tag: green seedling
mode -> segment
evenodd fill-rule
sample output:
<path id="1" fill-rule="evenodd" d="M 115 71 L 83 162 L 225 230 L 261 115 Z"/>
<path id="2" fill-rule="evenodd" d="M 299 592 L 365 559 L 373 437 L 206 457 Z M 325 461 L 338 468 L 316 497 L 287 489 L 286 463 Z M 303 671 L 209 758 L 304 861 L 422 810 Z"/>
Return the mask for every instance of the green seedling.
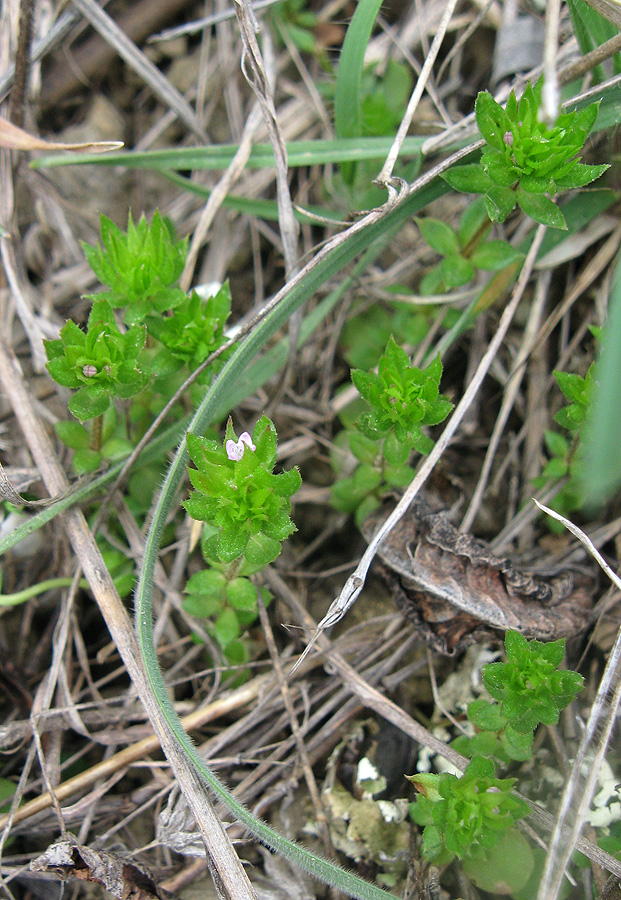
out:
<path id="1" fill-rule="evenodd" d="M 70 319 L 61 330 L 59 340 L 44 341 L 48 360 L 47 367 L 50 374 L 58 384 L 76 390 L 69 402 L 69 410 L 82 422 L 101 416 L 108 407 L 113 397 L 128 398 L 133 396 L 145 387 L 150 376 L 141 369 L 138 358 L 146 339 L 146 327 L 137 324 L 122 333 L 116 323 L 112 307 L 107 299 L 97 299 L 93 304 L 85 333 Z"/>
<path id="2" fill-rule="evenodd" d="M 175 286 L 183 268 L 188 242 L 174 240 L 164 220 L 156 212 L 150 225 L 143 217 L 135 226 L 130 216 L 126 234 L 103 216 L 101 220 L 102 247 L 83 245 L 88 261 L 99 278 L 112 289 L 95 295 L 85 331 L 72 321 L 65 323 L 58 340 L 45 342 L 49 373 L 56 382 L 75 391 L 69 402 L 69 410 L 80 422 L 59 422 L 55 428 L 62 442 L 74 451 L 72 466 L 79 475 L 97 469 L 104 461 L 113 462 L 128 455 L 151 422 L 184 379 L 225 343 L 224 328 L 232 303 L 228 283 L 205 301 L 195 291 L 189 296 Z M 223 354 L 197 378 L 198 389 L 202 391 L 228 354 Z M 116 321 L 114 309 L 123 307 L 128 328 L 122 328 Z M 119 416 L 115 403 L 132 399 Z M 184 414 L 180 407 L 172 411 L 172 417 Z"/>
<path id="3" fill-rule="evenodd" d="M 483 198 L 479 198 L 468 205 L 462 214 L 460 224 L 457 230 L 441 220 L 430 218 L 415 218 L 416 222 L 426 243 L 444 259 L 425 275 L 420 284 L 420 293 L 424 295 L 434 295 L 463 286 L 473 279 L 477 271 L 499 271 L 523 259 L 523 253 L 502 240 L 484 240 L 491 225 Z"/>
<path id="4" fill-rule="evenodd" d="M 587 420 L 590 411 L 595 383 L 595 364 L 591 365 L 584 378 L 574 373 L 568 373 L 556 370 L 554 375 L 563 394 L 570 403 L 557 412 L 554 418 L 556 422 L 566 429 L 572 432 L 578 432 Z"/>
<path id="5" fill-rule="evenodd" d="M 297 468 L 274 475 L 277 437 L 273 423 L 264 414 L 256 424 L 252 436 L 245 432 L 237 439 L 230 419 L 227 425 L 224 445 L 189 433 L 187 439 L 188 452 L 196 467 L 189 472 L 194 491 L 184 505 L 193 519 L 204 521 L 211 532 L 204 543 L 203 552 L 208 559 L 226 565 L 235 562 L 244 575 L 258 571 L 276 559 L 281 550 L 281 543 L 296 530 L 289 516 L 291 507 L 290 498 L 300 487 L 301 479 Z"/>
<path id="6" fill-rule="evenodd" d="M 200 365 L 225 342 L 224 325 L 230 314 L 231 308 L 231 300 L 228 282 L 218 292 L 205 301 L 195 292 L 186 297 L 174 308 L 169 316 L 149 315 L 145 318 L 149 337 L 159 342 L 162 346 L 151 359 L 151 371 L 158 377 L 166 376 L 176 373 L 181 365 L 191 372 Z M 226 359 L 224 354 L 219 357 L 218 366 Z M 214 365 L 209 374 L 217 369 Z"/>
<path id="7" fill-rule="evenodd" d="M 187 239 L 174 241 L 171 227 L 156 210 L 150 225 L 143 216 L 136 225 L 129 214 L 127 232 L 123 232 L 107 217 L 101 216 L 101 244 L 94 246 L 82 244 L 88 263 L 102 284 L 110 289 L 91 298 L 103 297 L 109 301 L 112 307 L 124 309 L 124 321 L 131 325 L 143 322 L 146 316 L 164 312 L 178 306 L 186 297 L 186 293 L 176 286 L 183 270 L 187 253 Z"/>
<path id="8" fill-rule="evenodd" d="M 358 430 L 370 440 L 385 439 L 394 434 L 398 443 L 426 454 L 433 448 L 433 441 L 421 430 L 425 426 L 437 425 L 444 420 L 452 408 L 452 403 L 438 391 L 443 367 L 438 357 L 429 366 L 422 370 L 409 364 L 408 356 L 391 338 L 378 367 L 378 373 L 355 370 L 351 373 L 352 381 L 362 397 L 369 403 L 371 410 L 360 417 L 357 423 Z"/>
<path id="9" fill-rule="evenodd" d="M 512 794 L 516 778 L 497 778 L 493 758 L 505 763 L 514 760 L 526 760 L 532 757 L 533 733 L 539 724 L 556 725 L 561 711 L 572 702 L 583 687 L 583 677 L 576 672 L 559 670 L 565 651 L 565 640 L 546 643 L 526 640 L 520 633 L 509 631 L 505 638 L 507 661 L 488 664 L 482 668 L 483 682 L 493 700 L 478 699 L 468 705 L 468 719 L 478 731 L 473 737 L 459 736 L 451 747 L 473 759 L 460 777 L 450 774 L 419 774 L 410 778 L 420 793 L 411 807 L 412 821 L 423 827 L 422 844 L 423 854 L 435 864 L 443 865 L 455 858 L 463 860 L 467 874 L 478 886 L 491 891 L 490 885 L 504 883 L 515 896 L 528 880 L 534 866 L 534 858 L 526 841 L 514 829 L 515 823 L 529 813 L 528 804 Z M 518 870 L 513 869 L 514 853 L 521 859 Z M 506 847 L 513 849 L 507 857 Z"/>
<path id="10" fill-rule="evenodd" d="M 519 819 L 524 818 L 530 811 L 526 802 L 512 795 L 516 778 L 496 778 L 494 763 L 488 758 L 477 756 L 469 764 L 460 777 L 447 773 L 414 775 L 409 778 L 420 793 L 411 807 L 411 816 L 416 824 L 423 826 L 423 838 L 422 847 L 425 857 L 436 864 L 444 865 L 456 857 L 460 859 L 481 859 Z"/>
<path id="11" fill-rule="evenodd" d="M 586 498 L 585 492 L 584 457 L 582 438 L 584 427 L 590 416 L 593 397 L 596 385 L 595 376 L 595 364 L 592 364 L 584 377 L 574 373 L 555 371 L 554 376 L 564 396 L 570 402 L 556 413 L 554 418 L 557 423 L 569 432 L 569 439 L 558 432 L 549 430 L 545 432 L 544 437 L 550 458 L 539 476 L 532 481 L 537 491 L 554 482 L 566 479 L 565 483 L 556 494 L 554 498 L 554 509 L 566 516 L 583 506 Z M 562 530 L 562 526 L 551 519 L 547 526 L 552 530 Z"/>
<path id="12" fill-rule="evenodd" d="M 410 482 L 414 473 L 408 462 L 413 450 L 426 455 L 433 448 L 433 442 L 422 428 L 442 423 L 452 408 L 452 403 L 438 391 L 443 366 L 437 357 L 425 370 L 410 366 L 407 354 L 390 338 L 384 354 L 380 360 L 377 373 L 353 370 L 351 374 L 352 381 L 367 404 L 367 410 L 358 417 L 352 430 L 347 431 L 340 443 L 345 443 L 358 462 L 353 474 L 337 481 L 332 490 L 332 503 L 338 509 L 355 513 L 358 523 L 378 505 L 381 495 L 392 488 L 403 488 Z"/>
<path id="13" fill-rule="evenodd" d="M 257 588 L 248 576 L 255 574 L 280 555 L 282 542 L 296 530 L 289 515 L 291 508 L 290 498 L 299 489 L 301 478 L 296 468 L 274 475 L 277 436 L 273 423 L 265 414 L 258 421 L 251 435 L 244 431 L 238 439 L 229 418 L 223 443 L 188 434 L 188 451 L 197 469 L 190 469 L 190 480 L 196 490 L 184 504 L 191 517 L 204 523 L 201 547 L 208 569 L 198 572 L 187 582 L 184 609 L 194 615 L 211 619 L 209 629 L 231 663 L 242 663 L 248 660 L 248 645 L 242 638 L 243 631 L 257 619 Z M 267 590 L 259 588 L 263 601 L 266 605 L 272 600 Z"/>
<path id="14" fill-rule="evenodd" d="M 468 718 L 478 731 L 472 738 L 461 736 L 452 743 L 455 750 L 469 756 L 476 753 L 499 758 L 503 761 L 529 759 L 532 754 L 533 734 L 539 724 L 556 725 L 561 711 L 572 702 L 583 687 L 583 677 L 575 672 L 558 670 L 565 651 L 565 639 L 544 643 L 535 640 L 529 641 L 517 632 L 509 631 L 505 638 L 507 663 L 491 663 L 482 668 L 483 683 L 493 700 L 477 699 L 468 705 Z"/>
<path id="15" fill-rule="evenodd" d="M 479 130 L 487 145 L 478 163 L 453 168 L 441 176 L 456 190 L 484 195 L 487 212 L 492 221 L 503 222 L 517 204 L 525 213 L 539 223 L 557 228 L 566 229 L 564 216 L 552 199 L 560 191 L 581 188 L 595 181 L 610 166 L 583 164 L 578 157 L 597 118 L 598 102 L 581 109 L 561 114 L 551 128 L 540 117 L 542 79 L 533 87 L 529 83 L 519 102 L 512 90 L 505 108 L 501 107 L 487 91 L 479 93 L 474 107 Z"/>

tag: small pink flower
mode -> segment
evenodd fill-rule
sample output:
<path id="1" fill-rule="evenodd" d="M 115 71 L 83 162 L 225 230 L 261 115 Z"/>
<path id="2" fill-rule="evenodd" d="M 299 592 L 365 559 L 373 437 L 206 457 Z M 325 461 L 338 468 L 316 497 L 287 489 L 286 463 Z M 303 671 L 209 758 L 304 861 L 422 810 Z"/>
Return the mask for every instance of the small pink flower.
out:
<path id="1" fill-rule="evenodd" d="M 84 366 L 82 370 L 85 377 L 89 378 L 94 377 L 97 373 L 97 369 L 94 365 L 90 364 Z"/>
<path id="2" fill-rule="evenodd" d="M 228 458 L 235 461 L 239 460 L 243 457 L 246 445 L 253 451 L 257 450 L 248 432 L 243 432 L 237 442 L 231 439 L 226 441 L 225 447 Z"/>

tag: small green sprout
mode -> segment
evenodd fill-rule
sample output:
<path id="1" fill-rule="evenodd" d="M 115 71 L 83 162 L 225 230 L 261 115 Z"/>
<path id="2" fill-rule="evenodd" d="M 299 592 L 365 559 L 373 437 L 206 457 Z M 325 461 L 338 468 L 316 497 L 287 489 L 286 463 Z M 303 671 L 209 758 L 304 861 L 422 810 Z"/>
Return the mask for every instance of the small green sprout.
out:
<path id="1" fill-rule="evenodd" d="M 276 559 L 281 549 L 281 542 L 296 530 L 289 516 L 291 496 L 299 489 L 301 479 L 297 468 L 273 475 L 276 458 L 276 430 L 268 417 L 263 415 L 256 424 L 252 436 L 244 432 L 238 441 L 230 419 L 227 425 L 224 445 L 189 433 L 187 439 L 189 454 L 197 469 L 190 469 L 190 479 L 195 491 L 184 504 L 192 518 L 204 521 L 211 532 L 204 549 L 206 557 L 226 565 L 242 557 L 257 571 Z"/>
<path id="2" fill-rule="evenodd" d="M 499 842 L 509 828 L 531 811 L 526 802 L 511 794 L 516 778 L 495 778 L 494 763 L 489 759 L 479 756 L 473 759 L 460 777 L 447 773 L 438 775 L 422 774 L 409 777 L 420 793 L 410 809 L 411 816 L 416 824 L 423 826 L 423 855 L 437 865 L 444 865 L 456 857 L 460 859 L 480 859 Z"/>
<path id="3" fill-rule="evenodd" d="M 229 286 L 225 284 L 216 294 L 203 301 L 196 292 L 184 298 L 181 303 L 174 308 L 169 316 L 149 315 L 145 318 L 149 336 L 160 342 L 162 347 L 152 360 L 152 370 L 158 377 L 176 372 L 180 365 L 185 365 L 192 371 L 197 367 L 225 342 L 224 325 L 230 313 L 231 301 Z"/>
<path id="4" fill-rule="evenodd" d="M 595 122 L 599 103 L 591 104 L 583 109 L 562 113 L 551 128 L 540 119 L 542 79 L 534 86 L 528 85 L 519 101 L 512 89 L 504 110 L 487 91 L 479 93 L 475 105 L 475 112 L 478 128 L 487 145 L 479 163 L 455 167 L 442 176 L 455 189 L 463 192 L 484 194 L 487 211 L 492 221 L 504 221 L 516 205 L 537 222 L 557 228 L 566 229 L 565 218 L 551 198 L 560 191 L 584 187 L 598 178 L 610 166 L 606 165 L 585 165 L 578 157 Z"/>
<path id="5" fill-rule="evenodd" d="M 186 299 L 186 294 L 176 285 L 182 273 L 187 253 L 187 239 L 175 241 L 170 227 L 156 210 L 150 225 L 143 215 L 135 226 L 130 213 L 126 234 L 105 216 L 101 217 L 101 245 L 91 246 L 86 243 L 82 244 L 88 263 L 102 284 L 107 285 L 111 289 L 95 296 L 107 299 L 113 308 L 125 308 L 124 319 L 129 325 L 143 322 L 146 316 L 172 309 Z"/>
<path id="6" fill-rule="evenodd" d="M 529 759 L 532 753 L 534 731 L 539 724 L 556 724 L 561 711 L 572 702 L 583 687 L 583 678 L 578 672 L 559 670 L 565 651 L 565 639 L 544 643 L 534 640 L 529 641 L 518 632 L 508 631 L 505 637 L 507 662 L 486 664 L 482 670 L 483 683 L 493 700 L 477 699 L 468 705 L 468 719 L 479 731 L 472 737 L 460 736 L 451 744 L 457 751 L 469 756 L 476 754 L 494 756 L 503 761 Z"/>
<path id="7" fill-rule="evenodd" d="M 443 366 L 438 357 L 424 369 L 410 366 L 408 356 L 391 337 L 378 366 L 378 373 L 356 369 L 351 372 L 352 381 L 370 408 L 359 416 L 353 428 L 342 432 L 336 442 L 348 448 L 359 462 L 353 473 L 337 481 L 332 490 L 332 502 L 336 509 L 356 513 L 356 520 L 359 525 L 366 515 L 378 506 L 381 494 L 392 488 L 402 488 L 408 485 L 414 474 L 408 463 L 413 449 L 426 455 L 433 446 L 433 441 L 422 431 L 423 427 L 437 424 L 445 419 L 452 408 L 452 403 L 438 391 Z"/>
<path id="8" fill-rule="evenodd" d="M 582 440 L 582 430 L 590 415 L 595 387 L 595 364 L 592 364 L 584 377 L 577 374 L 554 370 L 554 375 L 563 394 L 570 402 L 556 413 L 554 417 L 555 421 L 570 433 L 570 441 L 560 433 L 549 430 L 544 433 L 544 439 L 550 458 L 539 476 L 533 480 L 534 487 L 539 490 L 551 482 L 566 478 L 566 482 L 555 495 L 553 503 L 556 510 L 564 515 L 568 515 L 574 510 L 582 508 L 585 501 L 584 455 Z M 553 531 L 562 530 L 562 526 L 553 520 L 547 520 L 548 527 Z"/>
<path id="9" fill-rule="evenodd" d="M 520 633 L 509 631 L 505 639 L 507 662 L 488 663 L 483 670 L 483 681 L 488 691 L 501 705 L 501 714 L 517 732 L 526 733 L 532 731 L 541 723 L 549 725 L 557 723 L 561 711 L 572 702 L 583 687 L 583 678 L 578 672 L 558 670 L 565 652 L 565 640 L 561 639 L 553 642 L 543 643 L 535 640 L 529 641 Z"/>
<path id="10" fill-rule="evenodd" d="M 69 410 L 82 422 L 100 416 L 108 407 L 112 397 L 128 398 L 133 396 L 145 387 L 150 375 L 141 370 L 139 355 L 145 343 L 146 331 L 144 326 L 134 325 L 123 334 L 117 326 L 111 304 L 106 299 L 98 299 L 93 304 L 85 333 L 70 319 L 61 330 L 59 340 L 44 341 L 48 360 L 47 367 L 51 376 L 58 384 L 76 390 L 69 402 Z"/>
<path id="11" fill-rule="evenodd" d="M 498 271 L 523 259 L 523 253 L 502 240 L 482 240 L 491 226 L 483 198 L 478 198 L 464 209 L 458 231 L 443 221 L 428 217 L 415 219 L 424 239 L 430 247 L 443 257 L 442 261 L 427 273 L 420 283 L 420 292 L 424 295 L 438 294 L 464 285 L 471 281 L 477 270 Z"/>
<path id="12" fill-rule="evenodd" d="M 391 338 L 379 363 L 378 373 L 353 370 L 351 374 L 352 381 L 362 397 L 373 407 L 359 418 L 357 426 L 363 435 L 372 440 L 384 439 L 392 432 L 399 442 L 424 454 L 429 453 L 433 446 L 433 441 L 421 431 L 423 426 L 436 425 L 444 420 L 452 408 L 452 403 L 438 391 L 442 372 L 442 365 L 438 356 L 425 370 L 410 366 L 407 354 Z"/>
<path id="13" fill-rule="evenodd" d="M 595 364 L 593 363 L 589 368 L 584 378 L 577 374 L 564 372 L 556 370 L 553 373 L 563 394 L 570 403 L 557 412 L 554 417 L 556 422 L 571 432 L 576 432 L 584 425 L 590 412 L 595 384 Z"/>
<path id="14" fill-rule="evenodd" d="M 276 458 L 276 431 L 270 419 L 263 414 L 251 434 L 243 432 L 238 439 L 229 418 L 223 443 L 189 434 L 187 438 L 189 454 L 197 469 L 190 469 L 190 478 L 195 490 L 184 504 L 192 518 L 205 522 L 201 543 L 202 554 L 209 568 L 193 575 L 186 586 L 187 597 L 183 606 L 190 614 L 214 620 L 207 626 L 231 663 L 245 663 L 249 656 L 247 643 L 242 638 L 243 630 L 254 622 L 257 616 L 257 589 L 267 606 L 272 597 L 263 587 L 257 588 L 248 576 L 257 573 L 279 555 L 282 542 L 296 530 L 289 516 L 291 508 L 290 498 L 299 489 L 301 479 L 297 468 L 273 475 Z"/>

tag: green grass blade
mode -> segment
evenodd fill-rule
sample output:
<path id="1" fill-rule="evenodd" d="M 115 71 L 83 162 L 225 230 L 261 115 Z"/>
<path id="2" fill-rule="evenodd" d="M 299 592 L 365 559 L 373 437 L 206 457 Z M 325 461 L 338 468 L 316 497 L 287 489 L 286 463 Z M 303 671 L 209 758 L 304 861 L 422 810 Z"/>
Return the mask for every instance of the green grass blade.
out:
<path id="1" fill-rule="evenodd" d="M 47 168 L 72 165 L 124 166 L 144 169 L 201 170 L 221 170 L 227 168 L 238 149 L 237 144 L 204 147 L 168 149 L 139 152 L 127 151 L 96 155 L 83 153 L 46 155 L 33 160 L 30 165 L 34 168 Z M 302 141 L 291 141 L 287 143 L 288 168 L 354 161 L 379 160 L 386 155 L 392 143 L 392 137 L 345 138 Z M 247 169 L 274 168 L 274 156 L 271 144 L 255 144 L 252 149 L 247 164 Z M 423 137 L 407 137 L 401 155 L 405 158 L 416 158 L 424 141 Z"/>
<path id="2" fill-rule="evenodd" d="M 601 355 L 597 364 L 596 379 L 597 386 L 594 394 L 590 420 L 585 431 L 585 460 L 584 473 L 587 502 L 598 504 L 610 497 L 621 484 L 621 254 L 618 254 L 613 273 L 610 289 L 609 308 L 609 319 L 603 335 Z"/>
<path id="3" fill-rule="evenodd" d="M 184 440 L 179 447 L 165 477 L 147 536 L 142 568 L 135 598 L 137 631 L 147 674 L 161 709 L 180 746 L 191 760 L 207 785 L 237 818 L 245 824 L 258 839 L 322 881 L 362 900 L 389 900 L 391 895 L 292 844 L 264 823 L 254 818 L 224 787 L 200 757 L 183 727 L 171 702 L 159 666 L 153 637 L 151 600 L 155 567 L 160 543 L 167 517 L 186 471 L 188 457 Z M 328 280 L 334 276 L 375 241 L 384 238 L 391 229 L 409 219 L 414 212 L 449 190 L 445 183 L 437 179 L 379 218 L 370 214 L 369 221 L 352 226 L 347 240 L 336 241 L 319 252 L 306 272 L 276 298 L 277 303 L 225 364 L 218 377 L 207 391 L 189 426 L 189 432 L 201 434 L 225 401 L 238 379 L 255 356 L 275 333 L 284 326 L 293 312 Z"/>
<path id="4" fill-rule="evenodd" d="M 227 208 L 232 209 L 245 215 L 269 221 L 278 221 L 278 207 L 276 201 L 255 198 L 251 199 L 229 194 L 224 198 L 222 205 Z M 301 211 L 294 208 L 293 213 L 296 220 L 302 223 L 316 224 L 318 216 L 324 220 L 332 220 L 336 224 L 342 221 L 342 213 L 322 207 L 307 205 L 308 215 Z M 211 195 L 212 190 L 186 177 L 171 171 L 162 171 L 161 175 L 184 190 L 206 199 Z"/>
<path id="5" fill-rule="evenodd" d="M 341 53 L 337 74 L 335 97 L 335 110 L 334 123 L 337 139 L 360 139 L 362 132 L 362 106 L 361 87 L 365 53 L 381 4 L 381 0 L 360 0 L 347 30 Z M 341 167 L 343 178 L 348 185 L 353 183 L 355 167 L 350 163 L 344 162 Z"/>
<path id="6" fill-rule="evenodd" d="M 590 7 L 582 0 L 567 0 L 572 26 L 582 54 L 585 55 L 601 45 L 617 34 L 617 29 L 595 10 Z M 593 79 L 595 84 L 602 82 L 607 78 L 603 65 L 599 65 L 592 70 Z M 618 52 L 612 58 L 615 75 L 621 71 L 621 56 Z"/>

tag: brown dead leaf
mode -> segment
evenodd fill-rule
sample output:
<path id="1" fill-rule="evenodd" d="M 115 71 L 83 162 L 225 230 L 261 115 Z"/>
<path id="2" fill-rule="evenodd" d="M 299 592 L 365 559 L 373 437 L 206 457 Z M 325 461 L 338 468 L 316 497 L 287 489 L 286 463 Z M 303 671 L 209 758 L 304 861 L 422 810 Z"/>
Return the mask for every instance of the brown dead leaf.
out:
<path id="1" fill-rule="evenodd" d="M 49 846 L 45 853 L 32 860 L 29 866 L 32 872 L 53 873 L 63 880 L 72 877 L 101 884 L 104 889 L 120 900 L 172 900 L 173 896 L 161 888 L 147 869 L 111 853 L 93 850 L 85 845 L 81 845 L 73 835 L 67 833 L 66 837 Z"/>
<path id="2" fill-rule="evenodd" d="M 118 150 L 124 146 L 123 141 L 107 141 L 76 143 L 66 143 L 46 141 L 33 135 L 18 127 L 3 117 L 0 117 L 0 147 L 8 149 L 31 151 L 36 150 L 51 151 L 55 150 L 78 151 L 89 153 L 100 153 Z"/>

